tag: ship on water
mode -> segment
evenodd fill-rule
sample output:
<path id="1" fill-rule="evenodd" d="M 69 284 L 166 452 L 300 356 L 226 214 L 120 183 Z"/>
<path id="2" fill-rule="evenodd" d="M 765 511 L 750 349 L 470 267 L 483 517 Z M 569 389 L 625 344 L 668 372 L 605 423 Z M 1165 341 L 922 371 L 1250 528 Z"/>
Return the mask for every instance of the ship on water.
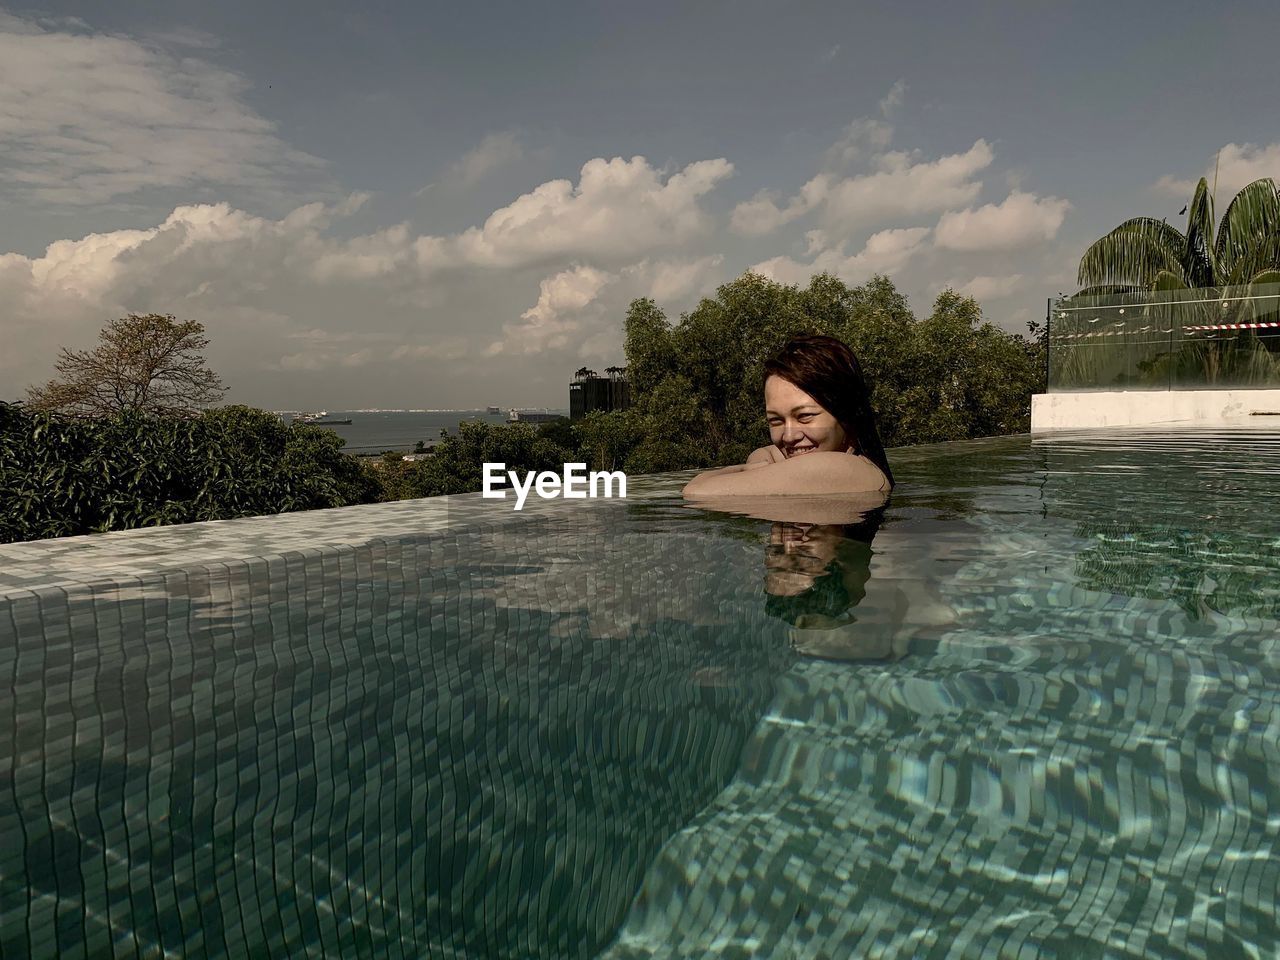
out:
<path id="1" fill-rule="evenodd" d="M 349 425 L 353 422 L 351 418 L 344 418 L 330 417 L 326 411 L 318 411 L 316 412 L 301 412 L 295 415 L 293 422 L 317 425 Z"/>
<path id="2" fill-rule="evenodd" d="M 501 413 L 501 408 L 498 406 L 488 406 L 486 409 L 486 413 L 492 415 Z"/>
<path id="3" fill-rule="evenodd" d="M 565 414 L 551 412 L 545 408 L 539 411 L 531 410 L 524 410 L 512 408 L 508 411 L 507 423 L 541 423 L 555 421 L 563 418 Z"/>

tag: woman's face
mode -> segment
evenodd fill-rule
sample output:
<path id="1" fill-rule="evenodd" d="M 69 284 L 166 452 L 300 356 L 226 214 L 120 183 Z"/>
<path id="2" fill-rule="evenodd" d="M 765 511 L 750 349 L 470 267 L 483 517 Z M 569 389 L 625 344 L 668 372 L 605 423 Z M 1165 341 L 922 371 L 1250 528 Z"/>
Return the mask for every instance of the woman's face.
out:
<path id="1" fill-rule="evenodd" d="M 837 419 L 798 386 L 774 374 L 766 380 L 764 389 L 766 414 L 771 440 L 787 458 L 819 451 L 843 452 L 850 448 L 851 442 Z"/>

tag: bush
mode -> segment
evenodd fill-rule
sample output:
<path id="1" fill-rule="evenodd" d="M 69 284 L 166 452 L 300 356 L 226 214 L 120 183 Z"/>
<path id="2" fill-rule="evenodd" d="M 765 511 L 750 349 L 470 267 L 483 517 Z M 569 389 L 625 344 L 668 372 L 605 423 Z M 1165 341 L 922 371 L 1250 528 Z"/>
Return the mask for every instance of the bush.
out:
<path id="1" fill-rule="evenodd" d="M 429 459 L 413 462 L 396 461 L 393 457 L 384 458 L 382 465 L 383 498 L 388 500 L 480 491 L 483 484 L 483 463 L 488 462 L 503 462 L 508 470 L 562 470 L 563 464 L 578 459 L 576 450 L 562 445 L 533 425 L 521 423 L 502 425 L 479 422 L 463 422 L 456 434 L 445 433 Z"/>
<path id="2" fill-rule="evenodd" d="M 305 425 L 285 425 L 271 413 L 243 406 L 219 407 L 191 417 L 159 416 L 127 412 L 109 418 L 84 419 L 30 410 L 22 405 L 0 402 L 0 543 L 176 523 L 222 519 L 375 502 L 379 496 L 377 480 L 356 459 L 341 453 L 342 440 L 331 432 Z"/>

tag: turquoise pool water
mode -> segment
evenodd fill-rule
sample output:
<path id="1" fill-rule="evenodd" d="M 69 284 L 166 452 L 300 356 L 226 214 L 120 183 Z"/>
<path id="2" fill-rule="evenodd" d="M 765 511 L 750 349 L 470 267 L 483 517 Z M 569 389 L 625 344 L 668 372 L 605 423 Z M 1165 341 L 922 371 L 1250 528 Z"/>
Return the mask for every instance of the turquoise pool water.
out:
<path id="1" fill-rule="evenodd" d="M 899 487 L 885 510 L 856 526 L 761 520 L 684 506 L 676 477 L 640 482 L 631 501 L 593 501 L 512 523 L 459 522 L 447 533 L 266 557 L 128 582 L 11 594 L 0 601 L 0 955 L 4 957 L 1251 957 L 1277 953 L 1280 813 L 1280 473 L 1280 435 L 1237 429 L 978 441 L 892 451 Z"/>

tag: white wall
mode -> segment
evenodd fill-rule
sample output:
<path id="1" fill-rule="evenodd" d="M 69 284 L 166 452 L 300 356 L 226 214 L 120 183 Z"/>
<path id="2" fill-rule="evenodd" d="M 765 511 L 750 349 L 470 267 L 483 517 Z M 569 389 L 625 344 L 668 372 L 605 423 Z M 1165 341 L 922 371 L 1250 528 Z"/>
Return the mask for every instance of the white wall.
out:
<path id="1" fill-rule="evenodd" d="M 1119 391 L 1041 394 L 1032 397 L 1031 429 L 1033 433 L 1062 430 L 1136 426 L 1167 423 L 1207 423 L 1236 420 L 1254 423 L 1272 422 L 1280 426 L 1280 389 L 1248 389 L 1244 390 Z M 1265 413 L 1278 414 L 1274 419 L 1257 416 Z"/>

